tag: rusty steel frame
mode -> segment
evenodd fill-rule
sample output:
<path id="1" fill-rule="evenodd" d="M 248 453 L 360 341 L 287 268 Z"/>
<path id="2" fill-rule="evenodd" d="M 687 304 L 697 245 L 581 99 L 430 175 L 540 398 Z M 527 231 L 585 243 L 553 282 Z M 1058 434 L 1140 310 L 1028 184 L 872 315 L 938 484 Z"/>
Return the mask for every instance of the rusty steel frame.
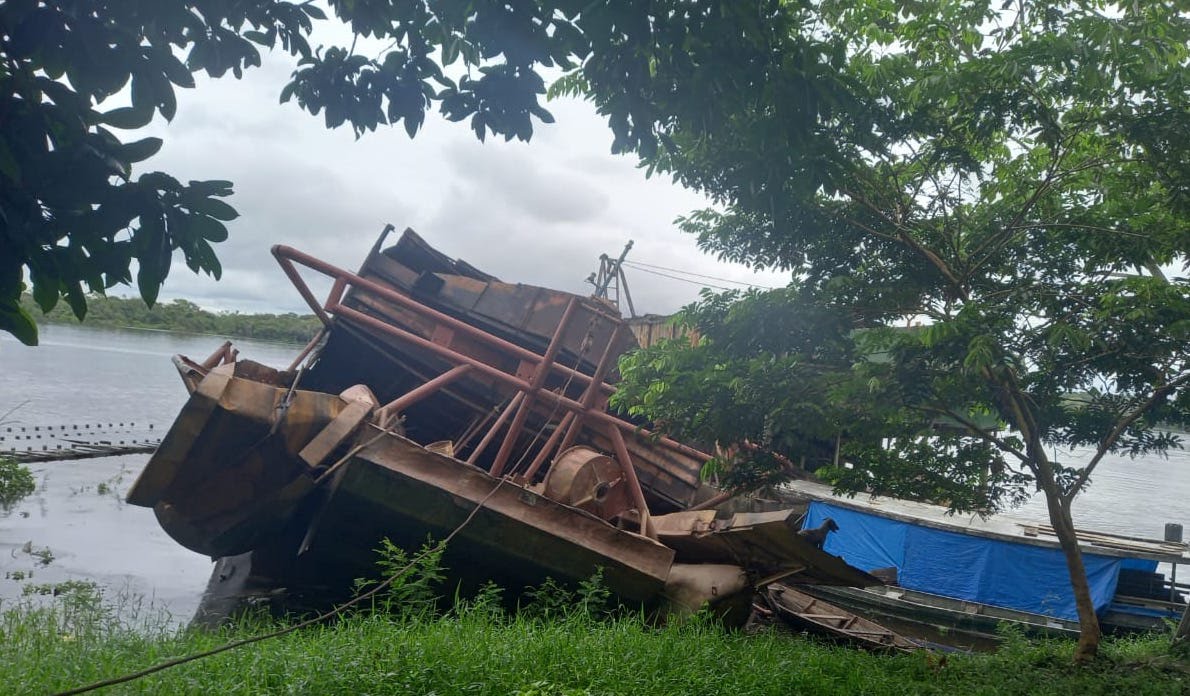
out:
<path id="1" fill-rule="evenodd" d="M 537 395 L 540 391 L 554 364 L 555 359 L 562 346 L 562 340 L 572 318 L 577 304 L 576 298 L 572 296 L 566 306 L 544 354 L 535 369 L 530 381 L 528 390 L 524 392 L 525 398 L 521 401 L 505 439 L 498 452 L 490 470 L 491 475 L 498 477 L 503 474 L 505 465 L 520 434 Z"/>
<path id="2" fill-rule="evenodd" d="M 567 411 L 545 444 L 541 449 L 525 472 L 518 479 L 530 484 L 533 478 L 549 456 L 557 447 L 560 438 L 564 432 L 569 432 L 569 427 L 577 416 L 574 411 Z"/>
<path id="3" fill-rule="evenodd" d="M 522 391 L 528 386 L 524 380 L 390 324 L 384 322 L 341 304 L 343 288 L 337 283 L 328 297 L 326 310 L 322 309 L 292 264 L 299 263 L 318 273 L 337 279 L 342 278 L 344 283 L 365 289 L 384 298 L 522 359 L 535 363 L 541 360 L 541 355 L 493 335 L 455 318 L 421 304 L 412 298 L 384 285 L 345 270 L 285 245 L 275 245 L 271 252 L 316 314 L 325 316 L 327 311 L 345 314 L 394 337 L 406 340 L 455 362 L 469 362 L 478 370 Z M 623 431 L 636 432 L 669 449 L 705 462 L 711 455 L 666 437 L 656 437 L 653 432 L 594 408 L 589 408 L 574 400 L 544 390 L 541 395 L 569 410 L 580 412 L 600 422 L 614 424 Z M 593 384 L 593 377 L 560 363 L 555 363 L 552 368 L 583 385 Z M 610 394 L 615 392 L 615 387 L 601 382 L 598 387 L 601 391 Z"/>
<path id="4" fill-rule="evenodd" d="M 613 444 L 631 495 L 641 517 L 641 532 L 647 536 L 654 536 L 647 504 L 623 436 L 625 430 L 650 436 L 649 431 L 607 413 L 595 405 L 602 393 L 613 393 L 615 388 L 603 381 L 609 371 L 612 348 L 622 329 L 622 320 L 614 319 L 616 327 L 592 377 L 555 361 L 564 334 L 578 304 L 578 298 L 572 296 L 544 354 L 538 354 L 427 306 L 391 288 L 284 245 L 275 245 L 271 251 L 299 293 L 324 324 L 329 324 L 331 315 L 349 320 L 425 350 L 453 364 L 454 368 L 407 393 L 384 407 L 386 415 L 442 388 L 468 372 L 478 372 L 519 391 L 466 460 L 473 465 L 512 413 L 513 420 L 490 471 L 492 476 L 500 476 L 534 400 L 544 400 L 574 416 L 568 424 L 565 417 L 554 434 L 565 431 L 562 444 L 573 442 L 583 424 L 595 422 L 604 427 Z M 348 286 L 358 287 L 448 328 L 535 366 L 532 376 L 527 380 L 400 327 L 342 304 Z M 295 263 L 332 278 L 334 282 L 325 304 L 319 304 L 298 270 Z M 549 375 L 558 372 L 586 388 L 579 401 L 543 388 Z M 709 459 L 709 455 L 667 438 L 658 438 L 656 443 L 702 461 Z M 552 436 L 530 467 L 534 474 L 540 465 L 537 460 L 550 450 L 556 437 Z M 609 316 L 593 308 L 588 308 L 603 316 Z"/>
<path id="5" fill-rule="evenodd" d="M 477 460 L 490 444 L 506 421 L 516 410 L 520 403 L 524 398 L 524 392 L 518 392 L 509 402 L 491 426 L 466 460 L 468 464 L 476 464 Z"/>
<path id="6" fill-rule="evenodd" d="M 591 383 L 580 398 L 580 402 L 585 410 L 594 407 L 600 391 L 595 388 L 595 384 L 603 384 L 605 379 L 611 368 L 612 360 L 616 357 L 613 353 L 614 348 L 626 326 L 621 322 L 616 325 L 593 374 Z M 582 413 L 575 413 L 575 419 L 569 425 L 557 451 L 563 451 L 573 444 L 585 423 Z"/>
<path id="7" fill-rule="evenodd" d="M 394 289 L 340 268 L 305 253 L 284 245 L 275 245 L 272 249 L 273 255 L 305 301 L 324 324 L 330 321 L 328 313 L 336 314 L 347 285 L 365 289 L 397 305 L 413 311 L 436 322 L 507 353 L 519 359 L 535 364 L 542 359 L 541 355 L 425 305 Z M 295 262 L 331 278 L 336 281 L 325 304 L 319 303 L 294 266 Z M 553 368 L 584 386 L 592 382 L 592 378 L 581 371 L 559 363 Z M 588 305 L 589 309 L 615 322 L 621 320 Z M 611 385 L 602 384 L 601 389 L 609 393 L 615 391 Z"/>

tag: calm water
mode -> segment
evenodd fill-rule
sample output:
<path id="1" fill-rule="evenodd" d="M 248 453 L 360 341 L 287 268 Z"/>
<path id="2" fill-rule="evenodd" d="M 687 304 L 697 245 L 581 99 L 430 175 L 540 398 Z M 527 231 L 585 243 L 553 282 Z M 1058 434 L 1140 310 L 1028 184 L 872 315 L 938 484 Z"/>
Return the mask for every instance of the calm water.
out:
<path id="1" fill-rule="evenodd" d="M 32 584 L 76 579 L 96 581 L 110 597 L 124 595 L 162 606 L 184 621 L 195 608 L 210 571 L 210 560 L 181 548 L 162 532 L 150 510 L 125 504 L 122 498 L 146 461 L 147 454 L 31 465 L 39 490 L 7 514 L 0 513 L 0 600 L 11 600 Z M 40 347 L 26 348 L 0 332 L 0 415 L 15 407 L 0 428 L 87 423 L 136 423 L 139 432 L 152 423 L 157 437 L 166 430 L 187 396 L 169 358 L 176 352 L 204 358 L 222 342 L 222 338 L 144 331 L 121 331 L 45 325 Z M 1142 459 L 1112 458 L 1102 463 L 1090 489 L 1076 502 L 1076 521 L 1083 527 L 1122 534 L 1161 538 L 1165 521 L 1190 525 L 1190 453 L 1182 449 L 1168 456 Z M 287 366 L 300 347 L 236 340 L 243 356 L 274 366 Z M 1040 521 L 1046 520 L 1044 502 L 1036 498 L 1011 516 Z"/>
<path id="2" fill-rule="evenodd" d="M 211 569 L 211 560 L 180 547 L 159 528 L 151 509 L 124 504 L 123 497 L 148 459 L 148 454 L 29 464 L 38 485 L 37 492 L 0 517 L 0 600 L 11 600 L 33 585 L 75 579 L 97 581 L 112 600 L 125 599 L 166 609 L 179 620 L 186 621 L 195 608 Z M 41 346 L 29 349 L 0 331 L 0 416 L 15 408 L 0 424 L 1 450 L 15 444 L 10 429 L 67 425 L 136 424 L 135 435 L 161 437 L 184 402 L 187 395 L 169 357 L 177 353 L 205 357 L 221 344 L 224 338 L 134 330 L 111 330 L 64 326 L 42 326 Z M 245 356 L 273 366 L 286 367 L 301 347 L 236 339 Z"/>

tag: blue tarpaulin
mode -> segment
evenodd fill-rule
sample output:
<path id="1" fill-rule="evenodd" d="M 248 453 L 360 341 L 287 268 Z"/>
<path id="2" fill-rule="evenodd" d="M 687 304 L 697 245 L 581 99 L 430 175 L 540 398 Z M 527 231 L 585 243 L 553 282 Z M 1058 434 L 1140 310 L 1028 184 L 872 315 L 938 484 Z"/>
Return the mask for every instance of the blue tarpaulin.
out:
<path id="1" fill-rule="evenodd" d="M 896 566 L 900 585 L 909 589 L 1077 621 L 1077 613 L 1062 549 L 1024 544 L 932 528 L 820 502 L 812 502 L 807 513 L 803 527 L 815 527 L 830 516 L 840 529 L 829 535 L 823 549 L 866 571 Z M 1094 609 L 1102 612 L 1115 594 L 1121 559 L 1083 553 Z"/>

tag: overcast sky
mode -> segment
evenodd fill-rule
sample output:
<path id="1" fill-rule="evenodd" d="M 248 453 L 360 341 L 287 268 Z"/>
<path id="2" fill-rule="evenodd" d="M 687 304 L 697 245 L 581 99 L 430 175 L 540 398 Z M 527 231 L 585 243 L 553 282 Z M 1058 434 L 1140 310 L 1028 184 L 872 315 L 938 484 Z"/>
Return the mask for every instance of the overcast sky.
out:
<path id="1" fill-rule="evenodd" d="M 196 90 L 178 90 L 179 108 L 172 123 L 156 122 L 148 129 L 166 141 L 161 153 L 143 164 L 141 171 L 159 169 L 182 179 L 230 179 L 236 192 L 229 201 L 241 214 L 230 226 L 230 240 L 215 246 L 225 270 L 221 281 L 193 274 L 177 259 L 160 297 L 184 297 L 210 309 L 246 311 L 301 311 L 304 306 L 268 253 L 272 244 L 285 243 L 354 271 L 385 224 L 414 229 L 436 248 L 509 282 L 521 282 L 587 294 L 591 288 L 584 281 L 598 266 L 600 253 L 616 256 L 630 238 L 635 244 L 627 260 L 767 286 L 784 284 L 782 274 L 756 274 L 746 268 L 719 262 L 697 250 L 693 237 L 680 233 L 672 222 L 677 216 L 706 205 L 705 199 L 661 177 L 647 179 L 633 157 L 610 155 L 611 133 L 590 104 L 573 99 L 546 104 L 558 122 L 537 127 L 531 142 L 478 141 L 465 123 L 449 123 L 433 112 L 415 139 L 409 140 L 402 127 L 385 127 L 356 140 L 349 126 L 332 131 L 292 103 L 280 105 L 277 97 L 292 68 L 289 56 L 265 53 L 264 67 L 248 70 L 242 80 L 200 78 Z M 628 269 L 629 286 L 638 313 L 670 313 L 697 297 L 699 286 Z"/>

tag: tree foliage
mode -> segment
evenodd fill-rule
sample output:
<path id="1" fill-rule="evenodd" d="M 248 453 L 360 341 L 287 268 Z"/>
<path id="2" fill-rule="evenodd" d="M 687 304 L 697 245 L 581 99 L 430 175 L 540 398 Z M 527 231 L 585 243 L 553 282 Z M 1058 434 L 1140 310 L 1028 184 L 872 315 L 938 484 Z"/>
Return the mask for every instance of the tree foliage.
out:
<path id="1" fill-rule="evenodd" d="M 245 32 L 260 27 L 280 37 L 294 53 L 308 51 L 303 38 L 318 10 L 290 3 L 164 2 L 113 0 L 108 2 L 11 0 L 0 6 L 0 245 L 0 328 L 31 344 L 37 342 L 34 320 L 19 304 L 27 267 L 34 299 L 47 312 L 64 296 L 77 317 L 85 316 L 87 291 L 100 293 L 117 283 L 131 283 L 132 261 L 136 262 L 137 285 L 145 302 L 152 305 L 178 251 L 190 269 L 220 276 L 221 268 L 211 245 L 227 238 L 225 222 L 236 218 L 235 210 L 221 199 L 232 193 L 230 181 L 180 181 L 160 171 L 134 175 L 133 168 L 153 156 L 163 146 L 160 138 L 124 139 L 115 131 L 136 131 L 158 115 L 171 120 L 176 110 L 175 87 L 194 87 L 193 72 L 204 71 L 215 77 L 261 64 L 259 54 Z"/>
<path id="2" fill-rule="evenodd" d="M 617 104 L 609 106 L 620 147 L 656 148 L 655 110 L 644 94 L 653 59 L 637 48 L 655 39 L 654 17 L 685 17 L 729 49 L 734 40 L 720 36 L 707 10 L 719 3 L 670 1 L 650 4 L 520 0 L 510 2 L 354 0 L 328 0 L 334 20 L 312 3 L 277 0 L 103 0 L 9 0 L 0 5 L 0 309 L 0 328 L 28 343 L 36 343 L 36 324 L 18 301 L 27 288 L 46 312 L 64 297 L 77 317 L 85 316 L 88 295 L 134 279 L 144 300 L 151 306 L 178 253 L 192 271 L 219 276 L 222 270 L 212 245 L 224 240 L 237 211 L 221 199 L 232 194 L 231 181 L 179 181 L 163 172 L 137 173 L 164 144 L 157 138 L 135 138 L 135 132 L 157 116 L 172 120 L 177 108 L 175 89 L 195 87 L 195 72 L 218 78 L 261 65 L 261 50 L 282 50 L 297 61 L 290 83 L 278 86 L 282 103 L 292 101 L 333 128 L 348 124 L 358 135 L 399 122 L 412 137 L 434 107 L 449 121 L 466 121 L 481 141 L 490 134 L 529 140 L 535 123 L 554 120 L 539 102 L 546 89 L 540 69 L 572 68 L 586 62 L 597 82 L 621 83 Z M 311 46 L 318 23 L 345 23 L 353 37 L 350 46 Z"/>
<path id="3" fill-rule="evenodd" d="M 797 434 L 845 433 L 847 467 L 834 470 L 835 483 L 852 490 L 936 496 L 958 507 L 982 507 L 1019 494 L 1025 480 L 1045 493 L 1052 523 L 1064 545 L 1084 628 L 1080 656 L 1093 654 L 1098 634 L 1069 510 L 1105 453 L 1153 454 L 1181 444 L 1155 424 L 1190 422 L 1190 285 L 1185 276 L 1190 239 L 1190 11 L 1183 2 L 918 2 L 824 0 L 779 7 L 794 37 L 756 36 L 769 59 L 755 81 L 713 83 L 702 98 L 660 120 L 660 150 L 643 153 L 645 163 L 711 195 L 718 206 L 686 216 L 681 225 L 720 258 L 791 271 L 796 282 L 778 294 L 749 296 L 736 305 L 706 299 L 688 313 L 706 340 L 692 349 L 673 344 L 629 359 L 622 404 L 686 428 L 707 426 L 720 442 L 751 441 L 796 460 Z M 797 312 L 808 322 L 781 341 L 746 340 L 748 324 L 764 335 Z M 664 104 L 688 72 L 660 70 L 651 78 Z M 1051 455 L 1053 445 L 1091 447 L 1091 460 L 1078 464 Z M 584 90 L 602 109 L 613 103 L 606 90 L 573 77 L 566 87 Z M 746 428 L 705 406 L 708 401 L 749 413 Z M 845 328 L 814 318 L 833 313 Z M 804 86 L 804 96 L 794 99 L 788 85 Z M 955 482 L 983 488 L 969 496 Z M 826 371 L 806 379 L 809 366 Z M 823 351 L 844 362 L 821 361 Z M 989 428 L 983 413 L 1003 425 Z"/>

